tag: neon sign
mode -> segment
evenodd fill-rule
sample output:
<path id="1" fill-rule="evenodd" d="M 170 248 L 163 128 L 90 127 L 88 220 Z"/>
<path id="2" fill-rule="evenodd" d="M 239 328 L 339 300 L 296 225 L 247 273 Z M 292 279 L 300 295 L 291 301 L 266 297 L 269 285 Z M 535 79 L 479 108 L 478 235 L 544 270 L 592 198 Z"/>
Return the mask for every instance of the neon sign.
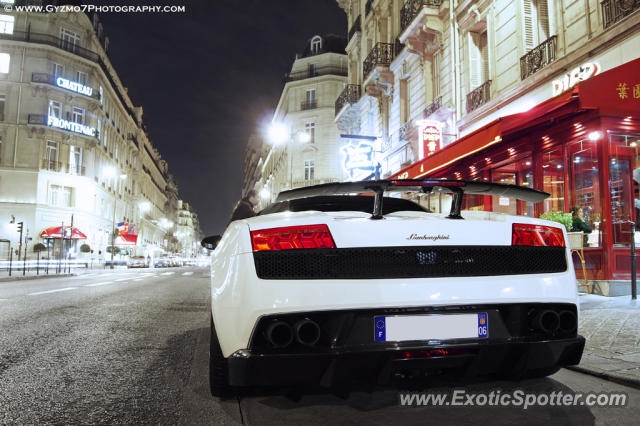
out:
<path id="1" fill-rule="evenodd" d="M 48 116 L 47 126 L 48 126 L 81 134 L 89 136 L 95 137 L 96 133 L 96 129 L 79 123 L 72 122 L 52 116 Z"/>
<path id="2" fill-rule="evenodd" d="M 553 80 L 552 83 L 553 96 L 556 96 L 570 89 L 580 82 L 588 79 L 598 74 L 600 70 L 599 64 L 588 62 L 574 69 L 560 79 Z"/>
<path id="3" fill-rule="evenodd" d="M 441 148 L 442 138 L 442 123 L 438 121 L 426 120 L 422 120 L 417 123 L 420 125 L 420 142 L 419 146 L 420 150 L 419 154 L 421 159 L 422 159 L 433 154 Z"/>
<path id="4" fill-rule="evenodd" d="M 93 90 L 91 87 L 83 85 L 79 83 L 71 81 L 61 77 L 57 77 L 56 82 L 57 86 L 88 96 L 92 96 Z"/>
<path id="5" fill-rule="evenodd" d="M 370 142 L 358 141 L 360 142 L 351 142 L 341 148 L 341 151 L 344 156 L 343 167 L 352 180 L 358 171 L 373 171 L 375 167 L 374 164 L 374 145 Z"/>

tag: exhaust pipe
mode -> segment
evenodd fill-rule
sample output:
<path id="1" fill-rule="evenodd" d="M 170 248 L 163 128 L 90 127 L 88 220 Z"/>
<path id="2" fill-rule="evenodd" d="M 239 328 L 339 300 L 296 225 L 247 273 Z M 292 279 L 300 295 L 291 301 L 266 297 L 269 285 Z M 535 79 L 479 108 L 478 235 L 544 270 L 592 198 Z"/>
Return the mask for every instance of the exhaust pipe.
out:
<path id="1" fill-rule="evenodd" d="M 531 327 L 536 330 L 544 332 L 548 334 L 553 333 L 558 330 L 560 323 L 560 318 L 557 312 L 550 310 L 544 310 L 537 313 L 531 322 Z"/>
<path id="2" fill-rule="evenodd" d="M 559 327 L 562 332 L 567 334 L 575 332 L 577 328 L 577 320 L 576 316 L 573 312 L 566 310 L 559 312 Z"/>
<path id="3" fill-rule="evenodd" d="M 319 325 L 314 321 L 306 318 L 297 322 L 294 326 L 295 333 L 297 341 L 301 344 L 307 346 L 312 346 L 316 344 L 320 338 L 320 333 L 321 333 Z"/>
<path id="4" fill-rule="evenodd" d="M 292 343 L 293 339 L 293 331 L 290 325 L 284 321 L 278 320 L 273 320 L 268 326 L 266 332 L 266 338 L 271 345 L 275 348 L 282 348 L 286 347 Z"/>

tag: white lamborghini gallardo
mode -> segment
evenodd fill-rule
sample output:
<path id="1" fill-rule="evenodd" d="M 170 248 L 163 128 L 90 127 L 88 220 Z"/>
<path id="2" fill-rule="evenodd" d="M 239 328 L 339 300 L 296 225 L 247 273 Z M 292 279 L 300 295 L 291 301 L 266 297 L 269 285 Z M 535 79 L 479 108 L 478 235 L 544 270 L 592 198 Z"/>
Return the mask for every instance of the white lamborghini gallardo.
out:
<path id="1" fill-rule="evenodd" d="M 213 395 L 228 395 L 238 387 L 275 384 L 318 384 L 324 386 L 363 380 L 387 384 L 395 375 L 409 372 L 431 374 L 453 372 L 469 376 L 533 377 L 551 374 L 561 367 L 579 363 L 585 342 L 577 333 L 577 286 L 565 229 L 556 223 L 533 218 L 484 212 L 460 212 L 464 194 L 496 195 L 534 202 L 543 201 L 549 194 L 517 186 L 481 182 L 432 180 L 386 180 L 317 185 L 281 193 L 275 203 L 252 218 L 232 222 L 222 236 L 204 238 L 202 245 L 212 250 L 210 383 Z M 453 193 L 449 215 L 434 214 L 407 199 L 384 197 L 385 193 L 413 191 Z"/>

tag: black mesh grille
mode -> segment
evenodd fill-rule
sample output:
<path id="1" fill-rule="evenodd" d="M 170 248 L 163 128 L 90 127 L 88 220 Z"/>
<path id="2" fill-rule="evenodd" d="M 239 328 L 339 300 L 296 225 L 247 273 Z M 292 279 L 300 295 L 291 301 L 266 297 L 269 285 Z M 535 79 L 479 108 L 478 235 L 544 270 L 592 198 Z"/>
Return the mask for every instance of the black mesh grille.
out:
<path id="1" fill-rule="evenodd" d="M 466 276 L 490 276 L 562 272 L 567 270 L 565 247 L 495 246 L 440 246 L 438 247 L 395 247 L 292 250 L 254 252 L 254 258 L 258 277 L 264 279 L 346 279 L 459 277 Z"/>

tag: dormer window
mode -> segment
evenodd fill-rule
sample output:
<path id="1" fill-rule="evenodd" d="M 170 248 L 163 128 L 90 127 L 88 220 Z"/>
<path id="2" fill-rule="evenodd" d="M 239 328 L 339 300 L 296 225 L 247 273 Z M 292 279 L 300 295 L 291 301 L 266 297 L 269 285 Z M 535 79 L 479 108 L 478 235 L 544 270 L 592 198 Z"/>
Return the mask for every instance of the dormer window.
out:
<path id="1" fill-rule="evenodd" d="M 318 54 L 322 48 L 322 38 L 319 36 L 314 36 L 311 40 L 311 52 L 314 54 Z"/>

